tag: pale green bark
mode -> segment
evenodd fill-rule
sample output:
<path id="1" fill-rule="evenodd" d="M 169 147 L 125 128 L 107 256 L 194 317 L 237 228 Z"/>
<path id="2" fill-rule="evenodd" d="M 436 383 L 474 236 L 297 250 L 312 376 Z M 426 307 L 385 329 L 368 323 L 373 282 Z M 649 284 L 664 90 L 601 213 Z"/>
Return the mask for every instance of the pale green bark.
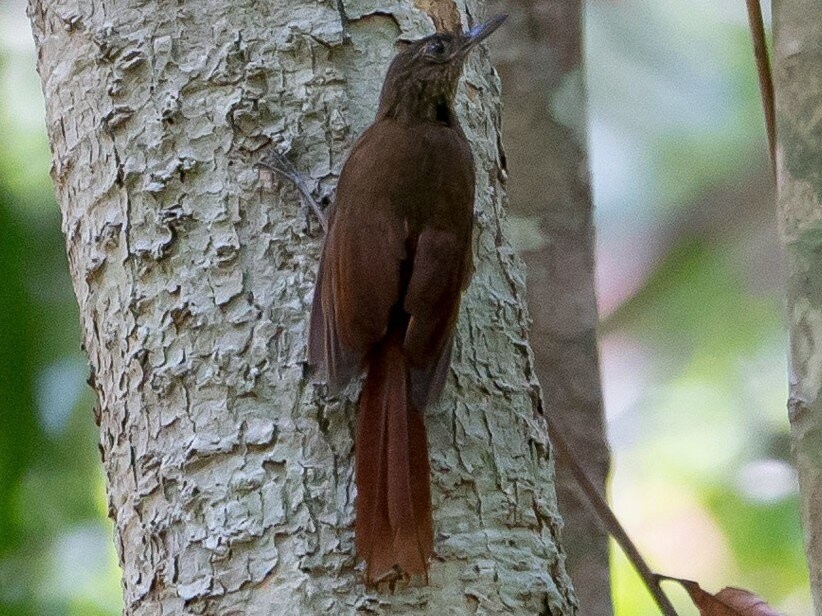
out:
<path id="1" fill-rule="evenodd" d="M 788 309 L 791 342 L 789 412 L 800 485 L 800 497 L 812 591 L 817 615 L 822 613 L 822 17 L 822 4 L 817 0 L 776 0 L 773 7 L 774 21 L 776 111 L 777 121 L 777 198 L 781 232 L 786 254 L 788 278 Z"/>

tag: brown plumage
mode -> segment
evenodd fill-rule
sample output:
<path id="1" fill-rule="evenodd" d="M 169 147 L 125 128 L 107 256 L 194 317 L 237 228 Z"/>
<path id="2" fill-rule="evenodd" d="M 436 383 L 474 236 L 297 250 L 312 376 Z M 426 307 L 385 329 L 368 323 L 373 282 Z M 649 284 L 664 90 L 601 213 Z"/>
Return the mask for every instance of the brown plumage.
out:
<path id="1" fill-rule="evenodd" d="M 440 395 L 446 378 L 461 294 L 472 274 L 471 242 L 474 199 L 474 166 L 470 147 L 452 109 L 456 88 L 468 50 L 502 24 L 503 15 L 465 33 L 439 33 L 408 45 L 392 62 L 385 79 L 375 122 L 359 138 L 345 163 L 337 187 L 336 200 L 320 264 L 311 317 L 309 361 L 324 369 L 331 391 L 336 391 L 364 370 L 368 373 L 360 396 L 355 444 L 357 497 L 355 536 L 357 552 L 366 562 L 366 581 L 374 582 L 397 567 L 406 575 L 427 575 L 428 559 L 434 552 L 424 408 Z"/>

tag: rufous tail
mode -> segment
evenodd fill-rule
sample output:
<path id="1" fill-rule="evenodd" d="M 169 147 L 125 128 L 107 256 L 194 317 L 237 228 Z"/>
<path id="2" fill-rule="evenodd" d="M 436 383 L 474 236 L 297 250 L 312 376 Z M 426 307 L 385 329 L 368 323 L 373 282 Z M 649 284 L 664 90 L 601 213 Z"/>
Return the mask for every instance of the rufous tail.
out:
<path id="1" fill-rule="evenodd" d="M 433 553 L 433 526 L 430 497 L 430 474 L 425 426 L 422 412 L 411 406 L 408 370 L 402 350 L 402 335 L 390 332 L 371 353 L 367 362 L 367 375 L 359 401 L 355 447 L 357 498 L 355 534 L 357 552 L 366 562 L 366 582 L 373 583 L 397 567 L 407 575 L 424 575 L 427 582 L 428 560 Z"/>

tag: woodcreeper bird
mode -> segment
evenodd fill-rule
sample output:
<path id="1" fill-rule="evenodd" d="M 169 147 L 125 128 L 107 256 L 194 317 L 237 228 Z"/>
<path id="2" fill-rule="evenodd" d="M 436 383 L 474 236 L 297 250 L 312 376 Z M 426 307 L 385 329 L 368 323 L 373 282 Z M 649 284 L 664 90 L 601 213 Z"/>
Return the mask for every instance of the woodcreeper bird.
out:
<path id="1" fill-rule="evenodd" d="M 507 16 L 500 15 L 466 32 L 441 32 L 407 45 L 391 62 L 383 84 L 376 119 L 355 143 L 341 171 L 318 274 L 311 315 L 308 362 L 324 371 L 332 394 L 365 370 L 366 376 L 359 400 L 355 444 L 357 500 L 355 530 L 356 550 L 366 563 L 366 582 L 375 582 L 396 568 L 406 575 L 427 575 L 433 542 L 429 460 L 423 410 L 441 394 L 448 370 L 461 295 L 472 275 L 472 234 L 475 186 L 474 164 L 471 149 L 453 108 L 457 87 L 467 53 L 500 26 Z"/>

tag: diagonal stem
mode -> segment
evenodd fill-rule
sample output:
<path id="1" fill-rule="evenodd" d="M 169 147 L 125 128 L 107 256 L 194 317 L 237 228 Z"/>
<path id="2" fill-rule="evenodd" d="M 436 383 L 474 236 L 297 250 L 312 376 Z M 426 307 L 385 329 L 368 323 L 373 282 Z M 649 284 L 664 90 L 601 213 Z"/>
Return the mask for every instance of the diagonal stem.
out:
<path id="1" fill-rule="evenodd" d="M 640 576 L 664 616 L 678 616 L 673 606 L 661 588 L 658 576 L 652 571 L 596 486 L 589 478 L 570 449 L 563 435 L 562 429 L 557 425 L 555 420 L 549 419 L 549 428 L 551 441 L 559 454 L 564 460 L 587 497 L 589 502 L 607 530 L 620 546 Z"/>
<path id="2" fill-rule="evenodd" d="M 776 139 L 774 90 L 761 9 L 759 0 L 746 0 L 747 10 L 753 45 L 763 107 L 770 155 L 774 171 L 776 170 Z"/>

